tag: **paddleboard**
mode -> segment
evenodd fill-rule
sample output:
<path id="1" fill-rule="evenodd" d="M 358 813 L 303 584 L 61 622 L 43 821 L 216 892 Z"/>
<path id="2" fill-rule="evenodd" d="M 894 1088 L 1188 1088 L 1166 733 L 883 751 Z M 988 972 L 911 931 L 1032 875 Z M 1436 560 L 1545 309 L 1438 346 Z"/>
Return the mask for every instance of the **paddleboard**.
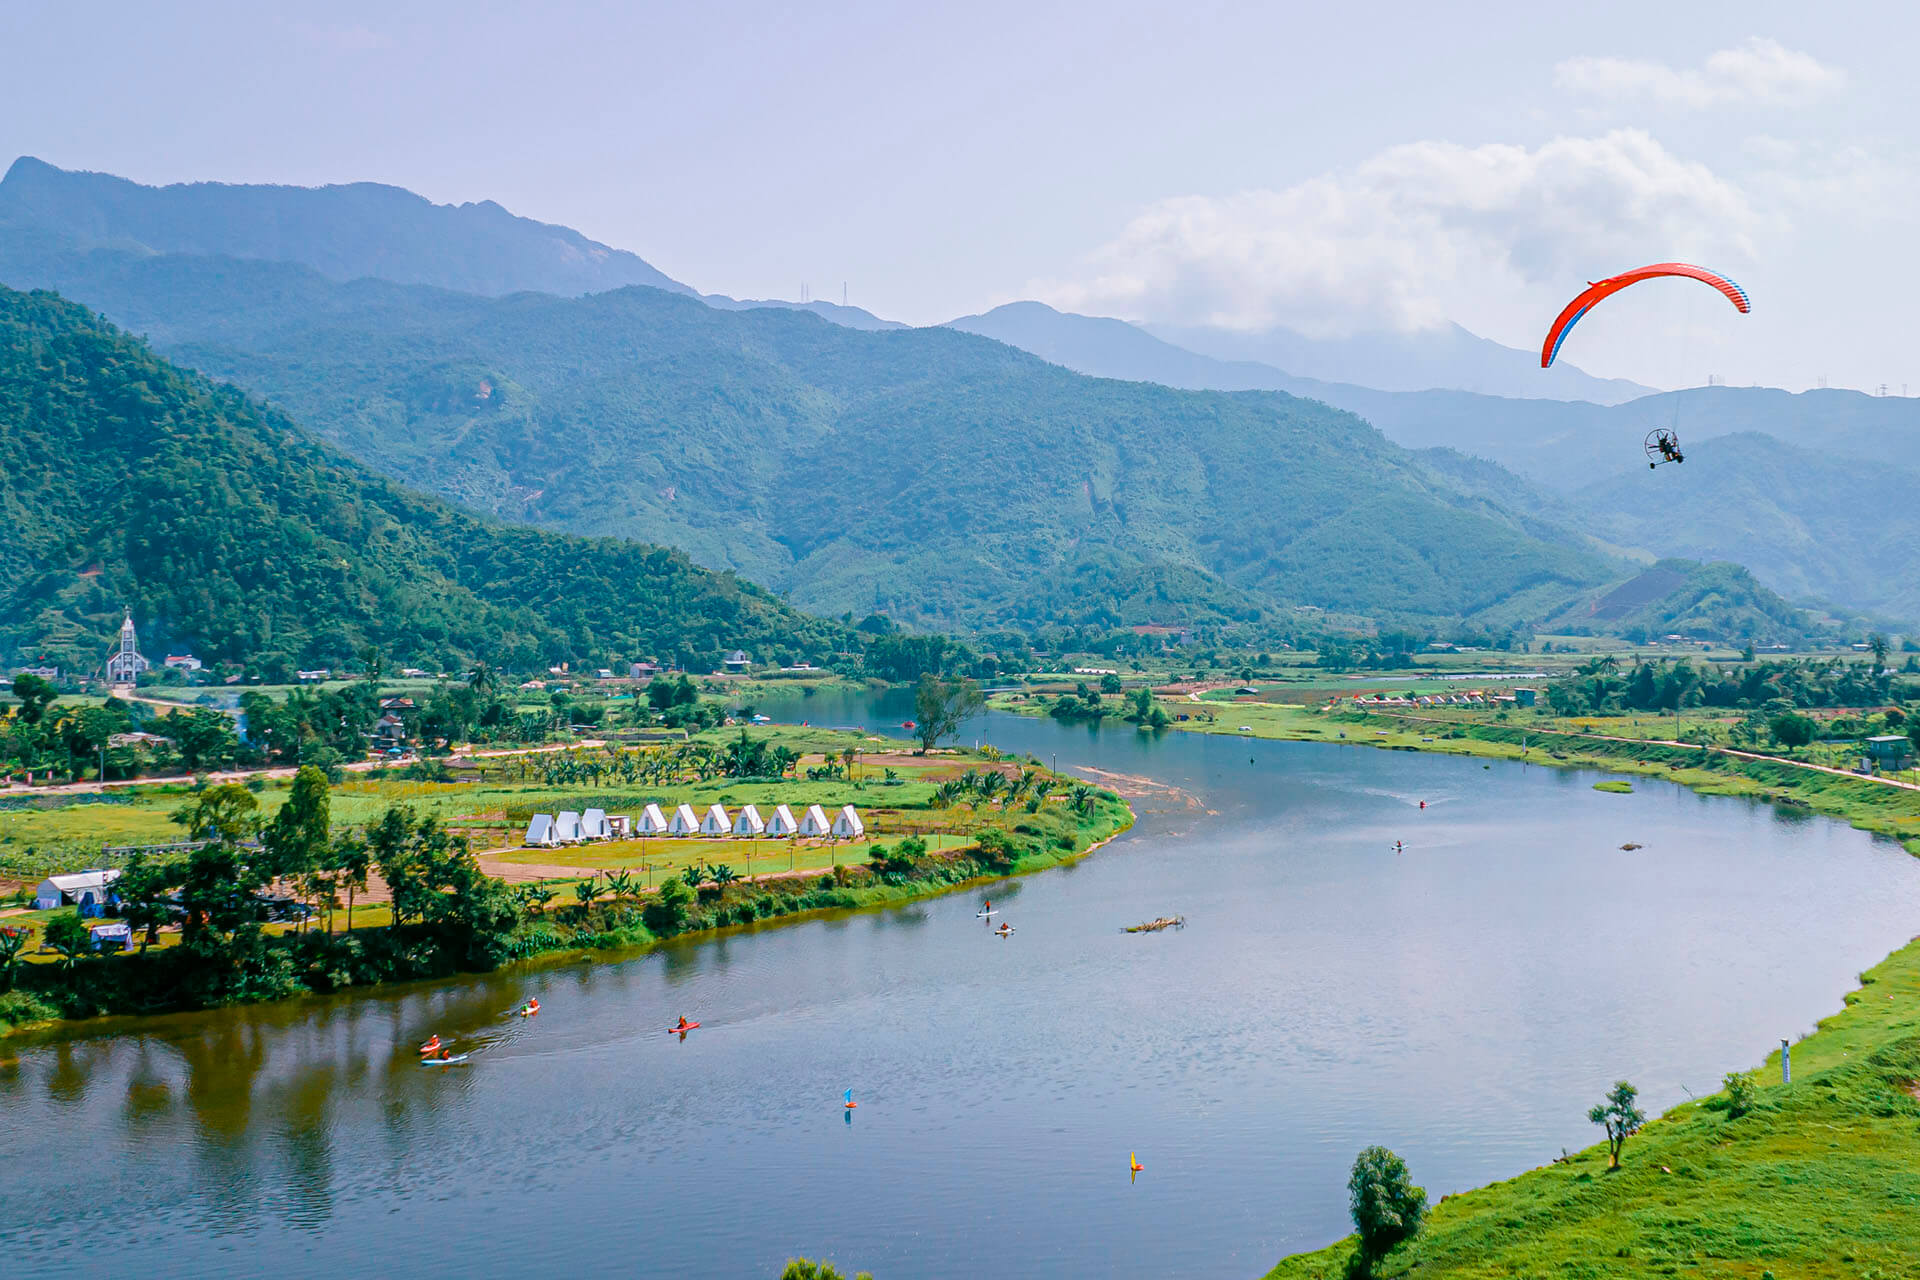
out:
<path id="1" fill-rule="evenodd" d="M 421 1065 L 426 1066 L 442 1067 L 461 1064 L 466 1062 L 470 1059 L 470 1054 L 461 1054 L 444 1059 L 432 1058 L 422 1060 Z"/>
<path id="2" fill-rule="evenodd" d="M 999 914 L 998 909 L 990 910 L 976 913 L 976 918 L 987 918 L 993 915 Z"/>

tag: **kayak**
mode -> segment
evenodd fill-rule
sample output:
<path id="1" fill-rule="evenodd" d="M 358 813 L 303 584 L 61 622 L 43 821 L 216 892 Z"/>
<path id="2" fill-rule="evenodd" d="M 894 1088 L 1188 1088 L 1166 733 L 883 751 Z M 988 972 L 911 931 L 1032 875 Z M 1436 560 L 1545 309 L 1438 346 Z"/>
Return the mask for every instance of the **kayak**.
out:
<path id="1" fill-rule="evenodd" d="M 461 1064 L 466 1062 L 470 1059 L 470 1054 L 463 1054 L 443 1059 L 435 1058 L 422 1059 L 421 1065 L 425 1066 L 442 1067 Z"/>
<path id="2" fill-rule="evenodd" d="M 690 1030 L 699 1028 L 701 1025 L 698 1021 L 688 1023 L 683 1026 L 672 1026 L 667 1029 L 668 1033 L 683 1033 Z"/>

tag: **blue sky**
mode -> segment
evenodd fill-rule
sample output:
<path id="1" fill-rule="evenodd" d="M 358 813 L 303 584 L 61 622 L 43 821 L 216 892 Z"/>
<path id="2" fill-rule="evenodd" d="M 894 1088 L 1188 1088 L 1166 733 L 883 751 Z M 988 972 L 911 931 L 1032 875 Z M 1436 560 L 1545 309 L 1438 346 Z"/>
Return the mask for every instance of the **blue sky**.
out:
<path id="1" fill-rule="evenodd" d="M 1527 345 L 1585 280 L 1665 257 L 1692 258 L 1729 273 L 1755 297 L 1745 318 L 1695 285 L 1642 285 L 1584 324 L 1563 357 L 1596 372 L 1667 386 L 1721 377 L 1783 386 L 1920 384 L 1903 317 L 1920 269 L 1906 224 L 1916 196 L 1913 16 L 1897 6 L 1694 4 L 1369 6 L 1042 4 L 887 5 L 57 4 L 29 0 L 0 9 L 0 151 L 152 181 L 394 182 L 444 202 L 489 199 L 634 251 L 696 288 L 745 296 L 839 295 L 898 319 L 930 323 L 1024 296 L 1139 320 L 1289 325 L 1327 334 L 1455 321 L 1513 345 Z"/>

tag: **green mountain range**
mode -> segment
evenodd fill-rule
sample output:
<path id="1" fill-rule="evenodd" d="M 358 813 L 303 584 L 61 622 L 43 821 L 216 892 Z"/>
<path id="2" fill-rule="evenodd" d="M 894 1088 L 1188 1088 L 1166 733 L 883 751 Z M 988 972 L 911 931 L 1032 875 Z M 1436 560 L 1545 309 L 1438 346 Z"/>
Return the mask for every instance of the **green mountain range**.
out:
<path id="1" fill-rule="evenodd" d="M 234 389 L 173 367 L 86 309 L 51 295 L 0 289 L 0 656 L 96 667 L 127 606 L 152 648 L 188 649 L 204 660 L 246 660 L 268 669 L 343 664 L 371 644 L 393 659 L 449 670 L 478 657 L 521 671 L 560 661 L 612 663 L 650 656 L 705 663 L 737 646 L 764 658 L 818 658 L 849 646 L 846 629 L 796 613 L 758 588 L 695 567 L 683 554 L 654 546 L 504 527 L 382 479 Z"/>
<path id="2" fill-rule="evenodd" d="M 722 310 L 664 291 L 635 288 L 575 299 L 529 294 L 497 299 L 364 280 L 342 285 L 295 264 L 112 251 L 15 253 L 0 243 L 0 278 L 55 287 L 151 338 L 171 358 L 258 393 L 373 467 L 503 519 L 664 543 L 786 593 L 798 607 L 829 614 L 876 611 L 922 627 L 1247 621 L 1292 604 L 1393 619 L 1467 617 L 1520 599 L 1539 612 L 1621 572 L 1574 537 L 1460 489 L 1352 415 L 1287 395 L 1207 393 L 1082 377 L 1001 344 L 947 329 L 857 331 L 787 309 Z"/>

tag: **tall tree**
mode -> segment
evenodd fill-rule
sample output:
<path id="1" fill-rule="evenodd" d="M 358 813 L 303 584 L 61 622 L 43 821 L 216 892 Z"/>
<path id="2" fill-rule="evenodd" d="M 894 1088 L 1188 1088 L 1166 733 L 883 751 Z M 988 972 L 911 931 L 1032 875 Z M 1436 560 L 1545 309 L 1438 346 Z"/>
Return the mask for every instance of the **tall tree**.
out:
<path id="1" fill-rule="evenodd" d="M 318 886 L 314 877 L 324 873 L 330 850 L 330 794 L 324 770 L 307 764 L 297 771 L 287 800 L 263 832 L 262 872 L 268 879 L 297 884 L 303 896 L 310 896 Z"/>
<path id="2" fill-rule="evenodd" d="M 921 755 L 930 750 L 942 739 L 956 734 L 963 722 L 983 708 L 985 700 L 978 684 L 971 679 L 943 680 L 930 673 L 922 676 L 915 692 L 916 736 L 921 744 Z"/>

